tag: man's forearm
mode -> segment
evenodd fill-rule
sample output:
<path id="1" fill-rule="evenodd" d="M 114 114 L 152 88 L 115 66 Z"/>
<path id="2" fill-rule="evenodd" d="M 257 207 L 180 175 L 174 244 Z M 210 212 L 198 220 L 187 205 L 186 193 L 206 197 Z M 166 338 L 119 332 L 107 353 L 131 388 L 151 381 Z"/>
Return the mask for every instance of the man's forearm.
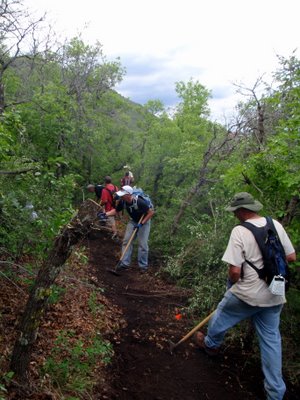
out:
<path id="1" fill-rule="evenodd" d="M 232 283 L 236 283 L 240 278 L 241 272 L 241 267 L 233 266 L 234 265 L 229 265 L 228 275 L 230 280 Z"/>
<path id="2" fill-rule="evenodd" d="M 150 210 L 144 217 L 141 222 L 143 224 L 144 224 L 149 220 L 151 219 L 154 214 L 154 211 Z"/>
<path id="3" fill-rule="evenodd" d="M 114 209 L 111 210 L 107 212 L 106 213 L 107 216 L 115 216 L 117 213 L 118 212 Z"/>

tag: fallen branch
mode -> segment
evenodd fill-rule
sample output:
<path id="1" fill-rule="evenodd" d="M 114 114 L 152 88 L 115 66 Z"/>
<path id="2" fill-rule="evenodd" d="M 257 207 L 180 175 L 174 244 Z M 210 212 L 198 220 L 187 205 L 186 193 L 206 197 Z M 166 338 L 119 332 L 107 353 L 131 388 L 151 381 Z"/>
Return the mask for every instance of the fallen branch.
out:
<path id="1" fill-rule="evenodd" d="M 123 295 L 139 297 L 156 297 L 160 298 L 167 297 L 171 297 L 175 296 L 180 297 L 187 297 L 187 295 L 183 294 L 178 294 L 178 292 L 170 293 L 169 291 L 168 293 L 164 292 L 158 292 L 142 293 L 138 293 L 122 292 L 121 294 Z"/>
<path id="2" fill-rule="evenodd" d="M 28 168 L 19 170 L 11 171 L 6 171 L 0 170 L 0 175 L 16 175 L 25 173 L 37 170 L 37 167 L 31 167 L 33 168 Z"/>

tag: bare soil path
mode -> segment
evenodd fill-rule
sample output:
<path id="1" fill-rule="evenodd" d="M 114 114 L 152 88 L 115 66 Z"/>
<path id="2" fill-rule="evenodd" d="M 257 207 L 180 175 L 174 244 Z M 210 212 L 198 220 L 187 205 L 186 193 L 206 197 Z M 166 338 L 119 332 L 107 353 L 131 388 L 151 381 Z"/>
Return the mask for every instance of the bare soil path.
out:
<path id="1" fill-rule="evenodd" d="M 106 296 L 121 309 L 125 323 L 124 327 L 119 336 L 108 338 L 113 342 L 115 351 L 115 361 L 110 368 L 111 386 L 110 396 L 102 398 L 129 400 L 199 400 L 203 399 L 225 400 L 234 398 L 238 400 L 256 400 L 265 398 L 262 387 L 262 378 L 259 365 L 250 367 L 246 357 L 241 355 L 240 349 L 225 349 L 217 357 L 212 359 L 195 347 L 191 339 L 180 345 L 172 355 L 169 350 L 169 339 L 176 343 L 200 321 L 206 316 L 200 316 L 199 321 L 191 321 L 184 317 L 180 321 L 175 318 L 176 310 L 186 304 L 187 294 L 184 290 L 162 281 L 157 276 L 155 266 L 146 274 L 140 274 L 136 265 L 118 277 L 106 271 L 115 267 L 118 261 L 118 255 L 119 245 L 107 240 L 91 240 L 89 244 L 90 252 L 90 261 L 92 270 L 98 281 L 98 285 L 104 288 Z"/>

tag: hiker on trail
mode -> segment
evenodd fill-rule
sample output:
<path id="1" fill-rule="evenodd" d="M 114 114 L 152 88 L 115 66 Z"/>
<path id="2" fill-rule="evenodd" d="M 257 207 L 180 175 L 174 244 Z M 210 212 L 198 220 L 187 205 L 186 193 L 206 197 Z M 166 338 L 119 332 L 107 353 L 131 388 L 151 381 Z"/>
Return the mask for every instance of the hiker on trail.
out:
<path id="1" fill-rule="evenodd" d="M 222 260 L 229 264 L 229 287 L 210 320 L 206 337 L 202 332 L 195 333 L 195 340 L 198 346 L 206 351 L 208 355 L 212 356 L 217 354 L 222 343 L 227 330 L 243 320 L 251 318 L 258 337 L 261 355 L 261 360 L 264 377 L 264 386 L 268 400 L 282 400 L 286 387 L 282 377 L 282 362 L 281 339 L 279 328 L 280 320 L 280 315 L 283 305 L 286 301 L 285 296 L 272 294 L 268 285 L 264 280 L 259 278 L 258 273 L 245 260 L 250 261 L 259 269 L 263 268 L 263 260 L 262 255 L 254 236 L 250 230 L 243 226 L 237 225 L 232 230 L 228 245 Z M 264 207 L 261 203 L 253 198 L 251 194 L 243 192 L 235 195 L 230 205 L 226 210 L 234 213 L 241 223 L 246 221 L 257 227 L 262 227 L 266 225 L 266 219 L 257 213 Z M 284 250 L 287 262 L 294 262 L 296 258 L 296 253 L 288 236 L 282 225 L 278 221 L 273 220 L 278 235 Z"/>
<path id="2" fill-rule="evenodd" d="M 90 183 L 87 187 L 87 190 L 92 193 L 95 193 L 96 199 L 98 204 L 99 202 L 100 204 L 101 197 L 103 186 L 104 185 L 95 184 L 97 185 L 91 184 Z"/>
<path id="3" fill-rule="evenodd" d="M 116 192 L 118 191 L 118 187 L 112 184 L 112 180 L 110 176 L 105 176 L 104 181 L 104 186 L 102 191 L 100 205 L 104 207 L 104 210 L 105 214 L 110 211 L 115 209 L 115 201 L 114 197 Z M 107 223 L 111 228 L 113 232 L 113 237 L 117 236 L 117 231 L 115 217 L 114 215 L 110 215 L 112 216 L 107 216 Z"/>
<path id="4" fill-rule="evenodd" d="M 104 181 L 104 187 L 102 191 L 101 198 L 101 205 L 105 207 L 104 208 L 105 212 L 111 211 L 114 207 L 114 194 L 118 191 L 118 187 L 113 184 L 112 185 L 112 180 L 110 176 L 105 176 Z"/>
<path id="5" fill-rule="evenodd" d="M 148 244 L 148 240 L 150 232 L 151 220 L 155 212 L 141 196 L 135 197 L 133 194 L 133 190 L 132 186 L 124 185 L 121 190 L 116 193 L 120 200 L 119 200 L 115 210 L 112 210 L 106 213 L 107 216 L 115 215 L 124 209 L 126 209 L 130 217 L 130 219 L 127 225 L 122 245 L 122 254 L 136 228 L 137 232 L 136 236 L 138 241 L 138 264 L 141 272 L 146 272 L 148 269 L 148 255 L 149 249 Z M 126 252 L 119 267 L 120 270 L 127 270 L 130 266 L 133 248 L 133 244 L 131 243 Z"/>
<path id="6" fill-rule="evenodd" d="M 121 187 L 126 186 L 133 186 L 134 181 L 134 177 L 132 172 L 130 171 L 130 167 L 129 165 L 125 165 L 123 168 L 126 170 L 127 170 L 121 180 Z"/>
<path id="7" fill-rule="evenodd" d="M 121 186 L 133 186 L 134 180 L 133 176 L 134 175 L 130 176 L 130 172 L 128 170 L 122 178 L 121 181 Z"/>

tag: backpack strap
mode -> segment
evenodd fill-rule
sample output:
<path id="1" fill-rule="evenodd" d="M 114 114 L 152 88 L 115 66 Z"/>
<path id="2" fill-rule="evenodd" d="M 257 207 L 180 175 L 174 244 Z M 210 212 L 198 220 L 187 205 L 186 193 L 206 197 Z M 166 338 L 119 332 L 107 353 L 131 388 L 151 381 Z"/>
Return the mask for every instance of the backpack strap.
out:
<path id="1" fill-rule="evenodd" d="M 132 197 L 133 201 L 132 206 L 131 204 L 128 208 L 136 210 L 138 210 L 138 199 L 139 195 L 138 194 L 134 194 Z"/>
<path id="2" fill-rule="evenodd" d="M 112 206 L 114 202 L 114 198 L 113 195 L 117 190 L 116 186 L 114 184 L 114 191 L 111 190 L 106 187 L 104 187 L 102 188 L 108 191 L 106 192 L 109 192 L 111 199 L 111 204 Z"/>
<path id="3" fill-rule="evenodd" d="M 265 217 L 266 219 L 266 225 L 262 227 L 258 227 L 248 222 L 245 221 L 238 225 L 240 225 L 246 228 L 251 231 L 264 258 L 264 244 L 266 236 L 267 231 L 271 228 L 271 229 L 275 228 L 271 217 Z M 256 271 L 260 279 L 265 279 L 266 275 L 264 268 L 258 269 L 253 263 L 246 259 L 246 256 L 245 258 L 245 262 Z M 242 279 L 244 275 L 243 266 L 242 264 L 241 273 L 241 277 Z"/>
<path id="4" fill-rule="evenodd" d="M 112 199 L 112 194 L 111 190 L 105 187 L 104 188 L 110 195 Z"/>
<path id="5" fill-rule="evenodd" d="M 260 269 L 258 268 L 251 262 L 245 258 L 245 262 L 254 269 L 257 273 L 260 279 L 264 279 L 265 275 L 263 271 L 263 268 Z M 242 264 L 241 271 L 241 279 L 243 279 L 244 275 L 243 265 Z"/>
<path id="6" fill-rule="evenodd" d="M 265 225 L 268 225 L 268 229 L 271 229 L 276 235 L 278 238 L 278 234 L 274 224 L 273 220 L 270 216 L 266 216 L 267 224 Z"/>

